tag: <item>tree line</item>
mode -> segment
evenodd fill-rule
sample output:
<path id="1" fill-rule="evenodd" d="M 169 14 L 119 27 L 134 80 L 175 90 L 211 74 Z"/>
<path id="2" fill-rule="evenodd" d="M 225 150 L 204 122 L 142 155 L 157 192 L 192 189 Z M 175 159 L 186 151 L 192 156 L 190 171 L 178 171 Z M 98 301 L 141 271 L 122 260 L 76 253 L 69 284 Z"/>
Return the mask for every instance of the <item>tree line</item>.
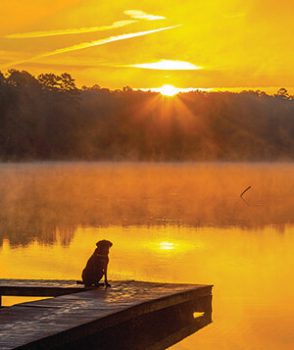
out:
<path id="1" fill-rule="evenodd" d="M 156 92 L 135 90 L 128 87 L 118 90 L 111 90 L 97 86 L 78 88 L 70 74 L 66 73 L 59 75 L 47 73 L 35 77 L 28 72 L 11 69 L 5 75 L 0 72 L 0 160 L 145 160 L 166 161 L 189 160 L 222 160 L 226 161 L 261 160 L 294 160 L 294 100 L 283 87 L 274 95 L 269 95 L 261 91 L 243 91 L 239 93 L 193 91 L 179 94 L 173 98 L 165 97 Z"/>

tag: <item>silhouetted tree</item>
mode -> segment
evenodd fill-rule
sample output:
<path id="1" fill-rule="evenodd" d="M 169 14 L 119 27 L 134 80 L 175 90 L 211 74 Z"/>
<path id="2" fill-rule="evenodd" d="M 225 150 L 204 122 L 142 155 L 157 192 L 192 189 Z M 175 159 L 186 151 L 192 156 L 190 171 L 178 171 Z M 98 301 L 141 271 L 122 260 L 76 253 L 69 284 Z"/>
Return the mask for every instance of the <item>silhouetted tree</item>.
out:
<path id="1" fill-rule="evenodd" d="M 73 91 L 77 90 L 75 83 L 75 81 L 71 76 L 71 75 L 67 73 L 62 73 L 60 77 L 61 82 L 60 85 L 60 89 L 64 91 Z"/>
<path id="2" fill-rule="evenodd" d="M 67 72 L 60 75 L 49 73 L 40 74 L 37 79 L 29 73 L 12 69 L 6 75 L 0 74 L 0 159 L 95 159 L 170 160 L 259 160 L 294 159 L 294 101 L 285 88 L 280 89 L 276 95 L 271 96 L 261 91 L 244 91 L 240 93 L 195 91 L 180 94 L 174 99 L 167 99 L 154 92 L 148 92 L 133 90 L 129 87 L 113 91 L 96 85 L 78 89 L 73 78 Z"/>
<path id="3" fill-rule="evenodd" d="M 43 88 L 44 89 L 52 91 L 72 91 L 77 90 L 74 79 L 72 78 L 70 74 L 66 73 L 61 74 L 61 76 L 56 75 L 52 73 L 48 73 L 44 74 L 39 74 L 38 79 Z"/>
<path id="4" fill-rule="evenodd" d="M 283 88 L 280 88 L 275 95 L 277 97 L 284 99 L 289 99 L 290 96 L 289 95 L 287 89 Z"/>
<path id="5" fill-rule="evenodd" d="M 38 77 L 38 79 L 43 89 L 46 90 L 52 91 L 55 90 L 57 91 L 60 87 L 60 77 L 52 73 L 43 73 L 45 74 L 40 74 Z"/>

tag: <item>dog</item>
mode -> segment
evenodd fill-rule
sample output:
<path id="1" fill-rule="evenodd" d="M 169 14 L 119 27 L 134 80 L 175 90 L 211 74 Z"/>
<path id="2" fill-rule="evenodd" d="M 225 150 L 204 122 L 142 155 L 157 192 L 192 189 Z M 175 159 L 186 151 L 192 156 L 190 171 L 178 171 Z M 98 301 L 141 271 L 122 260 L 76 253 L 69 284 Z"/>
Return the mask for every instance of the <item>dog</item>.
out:
<path id="1" fill-rule="evenodd" d="M 107 271 L 109 260 L 109 250 L 113 243 L 107 240 L 101 240 L 96 243 L 96 248 L 94 252 L 88 260 L 86 266 L 82 272 L 82 280 L 85 287 L 95 286 L 99 286 L 99 281 L 104 277 L 104 283 L 106 287 L 110 287 L 107 277 Z"/>

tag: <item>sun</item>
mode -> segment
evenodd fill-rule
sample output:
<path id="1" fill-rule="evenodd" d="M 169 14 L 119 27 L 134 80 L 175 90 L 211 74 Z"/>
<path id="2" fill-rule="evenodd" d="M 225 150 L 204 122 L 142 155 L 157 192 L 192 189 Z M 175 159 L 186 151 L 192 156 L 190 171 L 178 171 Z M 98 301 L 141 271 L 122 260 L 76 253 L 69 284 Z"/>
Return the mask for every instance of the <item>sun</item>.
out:
<path id="1" fill-rule="evenodd" d="M 158 90 L 162 95 L 167 96 L 174 96 L 180 92 L 180 90 L 172 85 L 165 84 L 167 85 L 164 85 L 160 88 Z"/>

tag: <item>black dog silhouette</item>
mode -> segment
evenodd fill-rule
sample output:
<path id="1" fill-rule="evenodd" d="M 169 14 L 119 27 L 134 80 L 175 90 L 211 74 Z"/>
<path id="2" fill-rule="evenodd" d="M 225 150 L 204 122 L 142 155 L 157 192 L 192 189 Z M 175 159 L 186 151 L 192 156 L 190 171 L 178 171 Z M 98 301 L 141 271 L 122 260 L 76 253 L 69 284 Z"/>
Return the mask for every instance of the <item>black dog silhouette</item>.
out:
<path id="1" fill-rule="evenodd" d="M 104 275 L 105 286 L 110 287 L 107 277 L 107 269 L 109 261 L 109 257 L 108 256 L 110 247 L 112 246 L 112 242 L 105 240 L 101 240 L 96 243 L 97 247 L 87 262 L 86 266 L 82 273 L 82 279 L 83 283 L 86 287 L 93 286 L 98 286 L 99 282 Z"/>

